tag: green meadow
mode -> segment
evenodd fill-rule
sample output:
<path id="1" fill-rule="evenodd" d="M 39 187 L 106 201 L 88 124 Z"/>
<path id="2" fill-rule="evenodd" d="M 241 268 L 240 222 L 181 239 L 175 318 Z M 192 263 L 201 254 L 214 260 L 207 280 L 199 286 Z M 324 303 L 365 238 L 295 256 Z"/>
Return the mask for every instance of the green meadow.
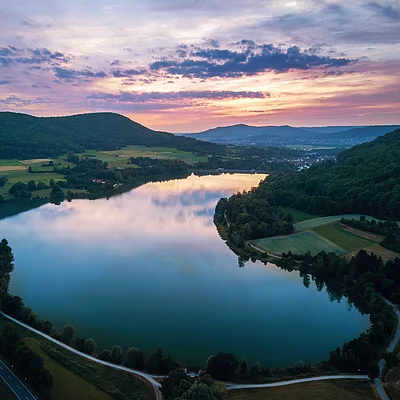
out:
<path id="1" fill-rule="evenodd" d="M 128 162 L 131 157 L 146 157 L 162 159 L 174 159 L 181 160 L 190 164 L 200 161 L 206 161 L 208 157 L 200 157 L 193 154 L 192 152 L 182 151 L 175 148 L 155 147 L 137 146 L 131 145 L 123 148 L 124 149 L 109 151 L 96 151 L 88 150 L 80 156 L 93 157 L 109 163 L 111 166 L 126 167 Z"/>
<path id="2" fill-rule="evenodd" d="M 313 255 L 315 255 L 322 251 L 329 252 L 333 252 L 338 255 L 345 254 L 346 250 L 338 246 L 334 243 L 323 237 L 311 231 L 308 231 L 282 237 L 276 237 L 254 240 L 253 242 L 255 246 L 263 250 L 276 254 L 288 253 L 289 251 L 295 254 L 303 254 L 309 251 Z"/>
<path id="3" fill-rule="evenodd" d="M 348 219 L 353 219 L 351 218 L 358 219 L 362 214 L 342 214 L 340 215 L 329 216 L 323 217 L 315 217 L 312 219 L 304 220 L 300 222 L 294 224 L 294 228 L 295 232 L 298 232 L 316 228 L 318 226 L 332 223 L 340 221 L 342 217 Z"/>
<path id="4" fill-rule="evenodd" d="M 313 232 L 331 241 L 337 245 L 348 251 L 351 251 L 368 247 L 374 243 L 374 241 L 367 239 L 347 231 L 343 229 L 339 223 L 332 223 L 334 224 L 322 225 L 313 229 Z"/>

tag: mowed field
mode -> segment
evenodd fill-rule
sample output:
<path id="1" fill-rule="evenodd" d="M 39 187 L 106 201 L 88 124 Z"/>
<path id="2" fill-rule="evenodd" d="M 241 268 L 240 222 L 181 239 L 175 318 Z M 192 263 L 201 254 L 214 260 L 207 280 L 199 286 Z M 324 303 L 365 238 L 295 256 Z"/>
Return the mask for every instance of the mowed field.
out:
<path id="1" fill-rule="evenodd" d="M 313 232 L 329 240 L 347 251 L 352 251 L 358 249 L 367 247 L 373 244 L 373 241 L 362 237 L 352 233 L 346 230 L 338 223 L 332 223 L 334 224 L 322 225 L 317 227 L 313 229 Z"/>
<path id="2" fill-rule="evenodd" d="M 342 217 L 348 219 L 353 219 L 351 218 L 358 219 L 362 214 L 341 214 L 343 215 L 338 215 L 322 217 L 315 217 L 311 219 L 305 220 L 294 224 L 294 228 L 295 232 L 303 231 L 315 228 L 319 226 L 340 221 Z"/>
<path id="3" fill-rule="evenodd" d="M 255 246 L 260 248 L 263 250 L 276 254 L 288 253 L 289 251 L 295 254 L 303 254 L 310 250 L 311 255 L 315 255 L 322 251 L 329 252 L 333 252 L 339 255 L 345 254 L 347 251 L 327 239 L 311 231 L 306 231 L 291 235 L 282 237 L 276 237 L 254 240 L 253 242 Z"/>
<path id="4" fill-rule="evenodd" d="M 0 187 L 0 194 L 6 198 L 11 197 L 8 192 L 13 185 L 19 181 L 26 183 L 33 179 L 37 183 L 41 181 L 48 185 L 51 180 L 57 181 L 64 180 L 63 176 L 53 172 L 53 166 L 47 165 L 49 161 L 53 161 L 54 165 L 58 167 L 72 167 L 75 165 L 66 161 L 67 155 L 63 155 L 57 158 L 29 159 L 25 160 L 7 159 L 0 159 L 0 177 L 7 177 L 8 181 L 4 187 Z M 162 159 L 174 159 L 181 160 L 190 164 L 195 162 L 207 160 L 207 157 L 199 157 L 190 152 L 182 151 L 172 148 L 137 146 L 128 146 L 122 149 L 113 151 L 103 151 L 87 150 L 85 153 L 77 154 L 81 157 L 96 158 L 108 163 L 110 167 L 127 167 L 134 168 L 138 167 L 129 163 L 130 157 L 146 157 Z M 48 196 L 48 190 L 42 193 L 34 192 L 33 195 L 44 196 Z M 29 167 L 34 173 L 28 172 Z"/>
<path id="5" fill-rule="evenodd" d="M 50 159 L 15 160 L 0 159 L 0 177 L 5 177 L 9 180 L 4 187 L 0 187 L 0 193 L 4 198 L 13 197 L 8 193 L 11 186 L 20 181 L 24 183 L 34 180 L 36 183 L 43 182 L 48 185 L 51 180 L 57 181 L 64 180 L 63 176 L 53 172 L 53 167 L 43 166 L 43 165 L 48 163 Z M 67 166 L 69 163 L 64 160 L 66 159 L 59 158 L 52 160 L 53 162 L 59 166 Z M 41 196 L 45 193 L 38 193 L 41 191 L 33 192 L 33 195 Z M 28 170 L 29 166 L 34 173 L 30 173 Z"/>
<path id="6" fill-rule="evenodd" d="M 273 237 L 254 240 L 251 242 L 258 248 L 269 253 L 277 255 L 290 252 L 297 254 L 303 254 L 309 251 L 313 256 L 322 251 L 329 252 L 333 252 L 338 255 L 346 254 L 346 258 L 350 259 L 353 256 L 362 248 L 369 252 L 373 252 L 379 256 L 385 261 L 399 257 L 399 254 L 384 248 L 379 244 L 385 237 L 373 234 L 345 226 L 339 222 L 342 217 L 349 219 L 359 219 L 360 214 L 347 214 L 323 217 L 316 217 L 310 214 L 287 207 L 282 207 L 283 211 L 292 215 L 294 220 L 294 234 L 286 236 Z M 370 221 L 374 217 L 366 216 Z"/>
<path id="7" fill-rule="evenodd" d="M 228 400 L 318 400 L 377 400 L 379 398 L 368 382 L 352 382 L 344 380 L 334 380 L 330 381 L 320 381 L 270 388 L 238 390 L 228 391 Z"/>
<path id="8" fill-rule="evenodd" d="M 110 400 L 114 399 L 139 400 L 155 400 L 155 394 L 153 389 L 140 379 L 132 374 L 110 368 L 90 361 L 78 355 L 74 354 L 22 327 L 12 323 L 12 324 L 21 334 L 26 344 L 40 354 L 44 360 L 46 366 L 52 374 L 54 382 L 54 386 L 52 390 L 52 400 Z M 0 329 L 6 323 L 11 323 L 4 318 L 0 316 Z"/>

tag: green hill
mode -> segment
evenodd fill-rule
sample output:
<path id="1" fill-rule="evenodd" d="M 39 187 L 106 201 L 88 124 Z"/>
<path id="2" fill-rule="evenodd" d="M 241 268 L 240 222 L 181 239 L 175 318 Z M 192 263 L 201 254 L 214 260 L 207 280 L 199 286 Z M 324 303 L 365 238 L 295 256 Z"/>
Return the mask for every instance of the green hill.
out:
<path id="1" fill-rule="evenodd" d="M 86 149 L 99 150 L 114 150 L 129 145 L 139 145 L 165 147 L 172 147 L 182 150 L 191 151 L 201 154 L 220 154 L 224 152 L 224 147 L 209 143 L 198 141 L 192 138 L 178 137 L 169 133 L 155 131 L 145 127 L 121 115 L 113 113 L 97 113 L 60 117 L 36 117 L 24 114 L 5 112 L 0 112 L 0 158 L 18 158 L 22 159 L 52 157 L 56 157 L 69 151 L 82 152 Z"/>
<path id="2" fill-rule="evenodd" d="M 400 220 L 400 129 L 378 138 L 371 142 L 358 145 L 339 154 L 337 162 L 326 162 L 314 165 L 308 170 L 299 172 L 291 171 L 271 175 L 254 190 L 247 193 L 235 195 L 228 199 L 221 199 L 216 208 L 216 219 L 221 222 L 227 217 L 232 231 L 237 232 L 241 238 L 254 239 L 293 232 L 292 217 L 282 210 L 281 206 L 290 207 L 316 215 L 321 216 L 343 214 L 364 214 L 384 219 Z"/>

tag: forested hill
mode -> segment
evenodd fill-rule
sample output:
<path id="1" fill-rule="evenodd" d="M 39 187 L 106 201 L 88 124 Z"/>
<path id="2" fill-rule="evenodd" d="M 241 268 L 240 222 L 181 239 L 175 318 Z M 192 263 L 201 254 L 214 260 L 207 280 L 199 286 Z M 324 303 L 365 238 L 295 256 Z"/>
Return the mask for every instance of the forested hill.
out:
<path id="1" fill-rule="evenodd" d="M 282 233 L 290 233 L 291 220 L 286 217 L 278 206 L 288 206 L 317 215 L 333 215 L 343 213 L 356 213 L 372 215 L 384 219 L 400 219 L 400 130 L 396 130 L 378 138 L 371 142 L 358 145 L 340 154 L 337 162 L 327 162 L 313 165 L 309 170 L 276 174 L 267 178 L 259 187 L 247 193 L 234 195 L 229 200 L 221 199 L 216 208 L 216 218 L 221 221 L 225 214 L 236 231 L 246 238 L 252 238 L 270 236 Z"/>
<path id="2" fill-rule="evenodd" d="M 120 148 L 127 145 L 138 145 L 170 147 L 197 152 L 201 154 L 219 154 L 224 152 L 224 147 L 210 143 L 198 141 L 192 138 L 178 137 L 168 133 L 155 131 L 145 127 L 121 115 L 113 113 L 99 113 L 85 114 L 63 117 L 36 117 L 24 114 L 5 112 L 0 112 L 0 158 L 37 158 L 58 156 L 69 151 L 82 152 L 86 149 L 111 150 Z"/>

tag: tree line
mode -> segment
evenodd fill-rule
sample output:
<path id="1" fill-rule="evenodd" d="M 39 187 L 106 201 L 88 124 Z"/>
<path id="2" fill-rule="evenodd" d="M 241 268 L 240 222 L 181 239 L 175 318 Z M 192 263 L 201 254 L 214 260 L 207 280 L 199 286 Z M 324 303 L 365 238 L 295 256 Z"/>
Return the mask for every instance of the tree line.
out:
<path id="1" fill-rule="evenodd" d="M 400 228 L 397 222 L 393 221 L 376 221 L 375 219 L 369 220 L 364 216 L 362 216 L 358 219 L 350 219 L 342 218 L 341 222 L 346 225 L 357 229 L 385 236 L 385 237 L 380 243 L 382 246 L 387 248 L 400 254 Z"/>
<path id="2" fill-rule="evenodd" d="M 342 213 L 357 213 L 371 215 L 382 219 L 395 220 L 400 218 L 400 165 L 398 161 L 400 157 L 400 129 L 372 141 L 356 146 L 339 154 L 337 162 L 328 161 L 312 165 L 308 170 L 301 171 L 287 170 L 273 173 L 256 188 L 246 192 L 236 194 L 228 199 L 223 199 L 218 203 L 215 216 L 218 222 L 225 221 L 225 217 L 239 236 L 245 239 L 251 239 L 292 232 L 291 227 L 287 225 L 287 215 L 281 211 L 280 206 L 292 207 L 318 216 L 335 215 Z"/>
<path id="3" fill-rule="evenodd" d="M 355 372 L 362 371 L 368 373 L 373 378 L 379 375 L 378 363 L 390 341 L 391 337 L 397 326 L 397 319 L 392 307 L 385 302 L 383 297 L 387 298 L 396 304 L 400 304 L 400 258 L 385 262 L 374 253 L 369 254 L 364 250 L 360 250 L 349 262 L 343 257 L 330 253 L 321 252 L 313 258 L 309 253 L 302 255 L 287 254 L 276 263 L 279 267 L 290 270 L 295 268 L 299 270 L 305 285 L 309 285 L 311 279 L 315 281 L 317 289 L 321 291 L 324 286 L 329 287 L 332 283 L 338 287 L 338 296 L 332 298 L 339 301 L 344 294 L 348 297 L 358 298 L 362 303 L 360 307 L 364 312 L 370 314 L 371 327 L 357 338 L 332 351 L 328 362 L 339 369 L 349 372 Z"/>
<path id="4" fill-rule="evenodd" d="M 53 381 L 52 376 L 49 371 L 45 368 L 43 359 L 23 342 L 20 334 L 9 324 L 5 324 L 0 331 L 0 354 L 7 360 L 14 365 L 15 369 L 22 379 L 26 378 L 27 382 L 44 398 L 49 398 L 51 389 L 53 385 Z M 9 295 L 8 290 L 10 279 L 10 275 L 13 270 L 13 261 L 14 259 L 11 248 L 8 244 L 7 240 L 3 239 L 0 243 L 0 304 L 3 308 L 3 303 Z"/>

